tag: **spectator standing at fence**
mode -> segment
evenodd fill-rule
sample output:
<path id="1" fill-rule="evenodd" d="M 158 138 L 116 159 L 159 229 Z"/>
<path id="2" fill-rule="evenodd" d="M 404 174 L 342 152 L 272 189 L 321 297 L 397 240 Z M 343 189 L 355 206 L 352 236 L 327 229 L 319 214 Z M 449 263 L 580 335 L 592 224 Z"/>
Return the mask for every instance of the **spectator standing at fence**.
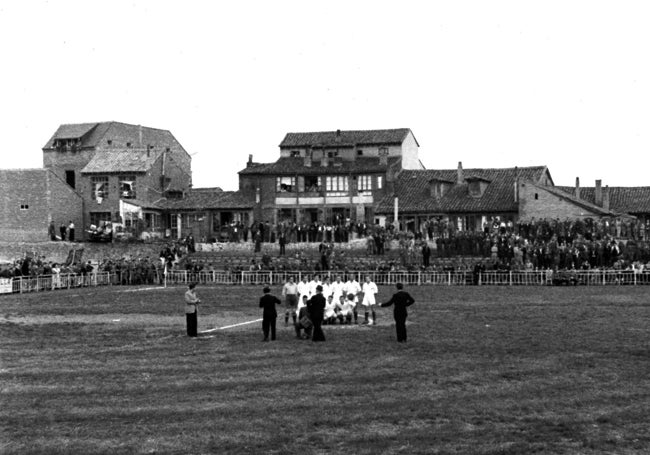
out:
<path id="1" fill-rule="evenodd" d="M 196 283 L 189 283 L 188 289 L 185 293 L 185 306 L 187 329 L 187 335 L 190 337 L 197 337 L 198 315 L 198 305 L 201 301 L 196 294 L 195 287 L 196 289 Z"/>
<path id="2" fill-rule="evenodd" d="M 62 223 L 59 228 L 60 236 L 61 237 L 61 241 L 65 241 L 66 239 L 66 234 L 67 228 L 65 224 L 63 223 Z"/>
<path id="3" fill-rule="evenodd" d="M 430 262 L 431 250 L 428 244 L 428 241 L 425 239 L 423 242 L 422 251 L 423 265 L 426 269 L 430 266 Z"/>
<path id="4" fill-rule="evenodd" d="M 312 342 L 326 341 L 322 329 L 322 325 L 326 303 L 326 299 L 322 294 L 323 289 L 321 285 L 317 285 L 316 288 L 316 294 L 309 299 L 307 303 L 307 307 L 310 319 L 313 325 L 313 329 Z"/>
<path id="5" fill-rule="evenodd" d="M 291 315 L 294 325 L 296 321 L 298 298 L 298 285 L 294 282 L 294 278 L 290 276 L 287 283 L 285 283 L 282 290 L 282 294 L 285 299 L 285 326 L 288 325 L 289 316 Z"/>
<path id="6" fill-rule="evenodd" d="M 376 325 L 376 314 L 374 309 L 376 302 L 375 296 L 378 292 L 377 285 L 371 280 L 370 276 L 366 276 L 365 281 L 362 287 L 362 291 L 364 295 L 362 302 L 364 309 L 365 318 L 364 319 L 364 324 Z M 371 313 L 371 317 L 369 320 L 369 313 Z"/>
<path id="7" fill-rule="evenodd" d="M 380 305 L 382 307 L 386 307 L 394 305 L 394 318 L 396 327 L 397 342 L 406 342 L 407 340 L 406 322 L 407 316 L 407 307 L 411 305 L 415 302 L 411 295 L 408 292 L 404 291 L 402 283 L 397 283 L 396 286 L 397 292 L 392 296 L 390 300 Z"/>
<path id="8" fill-rule="evenodd" d="M 49 236 L 51 241 L 56 241 L 56 229 L 53 221 L 51 221 L 48 227 L 48 234 Z"/>
<path id="9" fill-rule="evenodd" d="M 68 226 L 68 237 L 70 242 L 74 242 L 75 238 L 75 226 L 71 219 Z"/>
<path id="10" fill-rule="evenodd" d="M 276 325 L 277 313 L 275 305 L 280 305 L 282 302 L 276 297 L 270 294 L 270 289 L 267 285 L 263 290 L 264 295 L 260 298 L 259 307 L 263 309 L 263 319 L 262 326 L 264 337 L 263 341 L 269 341 L 269 330 L 272 341 L 276 339 Z"/>
<path id="11" fill-rule="evenodd" d="M 285 255 L 285 248 L 287 241 L 286 234 L 283 228 L 279 233 L 278 241 L 279 245 L 279 255 L 281 256 Z"/>

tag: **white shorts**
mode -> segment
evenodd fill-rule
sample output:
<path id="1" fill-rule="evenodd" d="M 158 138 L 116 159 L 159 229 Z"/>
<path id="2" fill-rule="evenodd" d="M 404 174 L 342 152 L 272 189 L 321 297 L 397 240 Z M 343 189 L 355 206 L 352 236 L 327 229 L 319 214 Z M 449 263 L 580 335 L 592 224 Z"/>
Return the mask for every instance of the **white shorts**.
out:
<path id="1" fill-rule="evenodd" d="M 372 306 L 376 304 L 376 302 L 374 294 L 370 294 L 368 295 L 364 295 L 364 297 L 362 303 L 363 306 Z"/>

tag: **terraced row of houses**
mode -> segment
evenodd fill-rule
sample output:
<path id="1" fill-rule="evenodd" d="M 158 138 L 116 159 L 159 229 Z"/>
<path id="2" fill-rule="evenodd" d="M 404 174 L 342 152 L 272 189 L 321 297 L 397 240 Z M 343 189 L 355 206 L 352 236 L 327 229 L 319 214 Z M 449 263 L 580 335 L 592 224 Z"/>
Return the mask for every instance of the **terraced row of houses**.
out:
<path id="1" fill-rule="evenodd" d="M 419 143 L 409 128 L 378 130 L 287 133 L 279 146 L 279 158 L 271 163 L 256 163 L 251 154 L 240 173 L 238 191 L 224 191 L 218 187 L 197 189 L 192 186 L 191 157 L 170 131 L 118 122 L 61 125 L 43 147 L 43 169 L 0 170 L 0 186 L 3 190 L 3 215 L 0 221 L 0 241 L 48 241 L 48 227 L 73 223 L 83 239 L 89 226 L 99 226 L 109 221 L 141 236 L 180 238 L 190 233 L 199 239 L 218 239 L 223 227 L 237 223 L 244 226 L 267 221 L 272 225 L 282 222 L 333 224 L 352 222 L 381 225 L 394 224 L 401 229 L 417 231 L 424 222 L 431 219 L 448 220 L 460 230 L 480 230 L 486 221 L 498 217 L 502 220 L 635 217 L 644 222 L 650 221 L 650 187 L 609 187 L 596 180 L 594 187 L 580 187 L 578 178 L 574 187 L 556 186 L 547 166 L 499 168 L 464 168 L 460 161 L 456 169 L 425 169 L 419 158 Z"/>

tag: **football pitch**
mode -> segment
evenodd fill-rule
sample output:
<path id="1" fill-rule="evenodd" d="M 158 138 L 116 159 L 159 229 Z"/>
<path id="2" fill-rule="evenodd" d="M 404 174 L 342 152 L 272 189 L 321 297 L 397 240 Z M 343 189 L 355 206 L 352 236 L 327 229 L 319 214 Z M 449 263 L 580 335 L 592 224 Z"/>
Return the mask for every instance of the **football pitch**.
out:
<path id="1" fill-rule="evenodd" d="M 324 326 L 326 343 L 297 340 L 292 326 L 284 326 L 283 308 L 279 311 L 277 341 L 262 343 L 260 287 L 200 287 L 199 331 L 206 332 L 196 340 L 185 337 L 183 287 L 167 288 L 106 287 L 0 297 L 0 421 L 0 454 L 155 454 L 383 454 L 525 454 L 529 453 L 616 454 L 650 454 L 650 287 L 410 287 L 416 302 L 408 314 L 408 344 L 396 343 L 391 308 L 379 309 L 377 326 Z M 379 301 L 386 301 L 394 289 L 380 286 Z"/>

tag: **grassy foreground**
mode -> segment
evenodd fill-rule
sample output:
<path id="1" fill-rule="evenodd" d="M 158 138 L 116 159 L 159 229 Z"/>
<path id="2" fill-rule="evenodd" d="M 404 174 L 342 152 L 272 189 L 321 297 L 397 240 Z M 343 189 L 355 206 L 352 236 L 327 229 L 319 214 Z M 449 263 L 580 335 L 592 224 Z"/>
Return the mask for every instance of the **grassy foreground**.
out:
<path id="1" fill-rule="evenodd" d="M 213 331 L 194 341 L 184 336 L 183 288 L 140 290 L 116 287 L 0 297 L 0 454 L 172 453 L 177 454 L 243 453 L 293 454 L 326 453 L 372 454 L 465 453 L 488 454 L 563 453 L 588 454 L 650 454 L 650 289 L 641 287 L 545 288 L 494 288 L 422 287 L 409 289 L 417 301 L 408 317 L 409 344 L 396 344 L 391 309 L 381 309 L 378 326 L 324 326 L 327 343 L 297 340 L 281 318 L 277 342 L 261 343 L 261 322 Z M 204 303 L 199 314 L 199 331 L 260 319 L 258 304 L 261 288 L 197 288 Z M 393 290 L 381 287 L 379 300 L 386 300 Z"/>

